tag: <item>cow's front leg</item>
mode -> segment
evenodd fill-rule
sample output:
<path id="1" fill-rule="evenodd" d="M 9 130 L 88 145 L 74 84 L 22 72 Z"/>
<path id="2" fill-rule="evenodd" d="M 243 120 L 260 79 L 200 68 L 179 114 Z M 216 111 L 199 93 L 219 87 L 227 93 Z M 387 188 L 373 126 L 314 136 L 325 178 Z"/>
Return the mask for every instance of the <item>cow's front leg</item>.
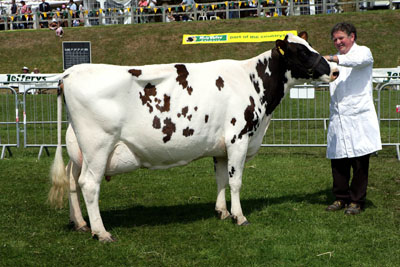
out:
<path id="1" fill-rule="evenodd" d="M 105 230 L 100 213 L 99 206 L 100 185 L 102 180 L 103 172 L 98 172 L 99 168 L 90 168 L 84 163 L 82 167 L 82 172 L 79 178 L 79 183 L 86 205 L 93 237 L 103 242 L 111 242 L 115 241 L 115 240 L 110 233 Z"/>
<path id="2" fill-rule="evenodd" d="M 243 214 L 240 201 L 240 191 L 242 183 L 242 177 L 244 165 L 246 157 L 247 149 L 247 144 L 246 140 L 242 140 L 242 142 L 238 142 L 234 145 L 230 145 L 228 148 L 228 169 L 229 182 L 231 193 L 231 210 L 232 218 L 236 224 L 241 225 L 245 225 L 249 224 L 246 218 Z"/>
<path id="3" fill-rule="evenodd" d="M 226 158 L 214 158 L 214 164 L 216 176 L 217 188 L 217 197 L 215 209 L 218 218 L 222 220 L 227 218 L 231 216 L 227 208 L 225 194 L 225 190 L 228 183 L 227 160 Z"/>
<path id="4" fill-rule="evenodd" d="M 71 161 L 69 161 L 66 170 L 70 183 L 69 200 L 70 216 L 70 220 L 73 225 L 75 231 L 86 232 L 90 231 L 90 229 L 87 225 L 86 221 L 83 218 L 80 206 L 80 197 L 79 199 L 80 189 L 78 183 L 81 168 Z"/>

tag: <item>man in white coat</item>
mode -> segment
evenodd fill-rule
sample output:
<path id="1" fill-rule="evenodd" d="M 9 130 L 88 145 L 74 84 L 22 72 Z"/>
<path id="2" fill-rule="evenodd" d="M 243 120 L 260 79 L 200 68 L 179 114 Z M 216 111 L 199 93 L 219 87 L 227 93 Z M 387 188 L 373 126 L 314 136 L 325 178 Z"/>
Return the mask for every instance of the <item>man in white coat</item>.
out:
<path id="1" fill-rule="evenodd" d="M 356 43 L 357 35 L 355 27 L 348 23 L 338 23 L 332 28 L 331 37 L 338 52 L 336 55 L 325 56 L 326 60 L 338 63 L 339 76 L 334 82 L 330 83 L 330 119 L 327 137 L 327 158 L 331 159 L 331 163 L 333 179 L 333 193 L 336 198 L 335 202 L 327 207 L 326 211 L 336 211 L 345 208 L 345 214 L 359 214 L 364 207 L 366 196 L 368 180 L 369 160 L 370 154 L 382 149 L 378 120 L 373 101 L 372 75 L 373 65 L 373 59 L 370 49 L 365 46 L 361 46 Z M 353 176 L 351 181 L 351 167 L 353 171 Z"/>

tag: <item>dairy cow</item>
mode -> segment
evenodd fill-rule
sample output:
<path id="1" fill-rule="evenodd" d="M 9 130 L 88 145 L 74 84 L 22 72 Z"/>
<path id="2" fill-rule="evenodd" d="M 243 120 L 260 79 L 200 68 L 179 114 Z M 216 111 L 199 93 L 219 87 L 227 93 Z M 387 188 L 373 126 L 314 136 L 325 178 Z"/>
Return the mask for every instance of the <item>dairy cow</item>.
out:
<path id="1" fill-rule="evenodd" d="M 102 241 L 113 241 L 111 234 L 104 228 L 99 209 L 99 194 L 102 178 L 141 168 L 160 169 L 183 165 L 203 157 L 214 157 L 217 186 L 217 197 L 215 209 L 222 220 L 230 216 L 238 225 L 249 224 L 241 209 L 239 193 L 241 186 L 244 163 L 256 154 L 270 122 L 272 113 L 291 86 L 311 80 L 332 81 L 337 75 L 334 68 L 304 40 L 290 34 L 283 40 L 277 40 L 274 48 L 256 57 L 243 61 L 223 60 L 201 63 L 151 65 L 141 66 L 117 66 L 97 64 L 85 64 L 73 66 L 62 74 L 63 89 L 58 96 L 58 145 L 52 169 L 53 186 L 49 194 L 50 201 L 56 205 L 61 203 L 65 187 L 69 182 L 70 219 L 78 230 L 89 230 L 81 214 L 78 193 L 80 187 L 87 208 L 92 234 Z M 66 138 L 70 160 L 65 171 L 61 154 L 61 103 L 63 93 L 71 122 Z M 225 198 L 225 189 L 229 183 L 231 196 L 231 211 L 228 211 Z"/>

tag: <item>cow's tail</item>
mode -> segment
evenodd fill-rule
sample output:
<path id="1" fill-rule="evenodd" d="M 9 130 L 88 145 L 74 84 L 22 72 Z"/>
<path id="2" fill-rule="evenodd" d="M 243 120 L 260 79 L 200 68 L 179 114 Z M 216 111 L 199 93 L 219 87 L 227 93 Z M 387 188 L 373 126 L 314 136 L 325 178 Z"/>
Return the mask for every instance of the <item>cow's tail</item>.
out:
<path id="1" fill-rule="evenodd" d="M 62 112 L 63 90 L 63 85 L 62 80 L 59 85 L 57 100 L 57 147 L 55 157 L 51 169 L 51 176 L 52 186 L 49 193 L 48 198 L 49 202 L 53 207 L 62 208 L 64 203 L 64 196 L 69 189 L 69 181 L 66 174 L 65 164 L 64 163 L 62 153 L 62 142 L 61 144 L 62 136 Z"/>

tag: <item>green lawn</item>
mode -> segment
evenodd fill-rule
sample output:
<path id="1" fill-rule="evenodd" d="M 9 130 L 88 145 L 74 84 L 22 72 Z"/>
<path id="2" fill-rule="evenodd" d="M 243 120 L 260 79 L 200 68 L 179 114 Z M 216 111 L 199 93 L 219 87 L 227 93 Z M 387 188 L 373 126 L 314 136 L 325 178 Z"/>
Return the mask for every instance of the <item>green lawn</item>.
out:
<path id="1" fill-rule="evenodd" d="M 100 206 L 105 227 L 119 240 L 114 244 L 102 244 L 92 239 L 88 233 L 74 233 L 68 226 L 68 209 L 54 210 L 45 203 L 50 184 L 48 174 L 52 158 L 44 157 L 39 161 L 35 160 L 36 152 L 34 148 L 16 152 L 15 157 L 0 161 L 0 226 L 0 266 L 211 266 L 396 266 L 400 261 L 400 245 L 398 239 L 400 232 L 400 168 L 393 148 L 386 148 L 371 159 L 371 167 L 367 206 L 365 211 L 357 216 L 345 216 L 342 212 L 328 213 L 323 210 L 332 200 L 331 187 L 330 162 L 325 157 L 325 148 L 262 148 L 258 156 L 246 164 L 241 195 L 243 211 L 251 223 L 248 227 L 237 227 L 228 220 L 220 221 L 214 217 L 216 190 L 212 159 L 203 159 L 182 167 L 159 171 L 139 170 L 132 173 L 116 176 L 108 183 L 104 181 L 100 199 Z"/>

